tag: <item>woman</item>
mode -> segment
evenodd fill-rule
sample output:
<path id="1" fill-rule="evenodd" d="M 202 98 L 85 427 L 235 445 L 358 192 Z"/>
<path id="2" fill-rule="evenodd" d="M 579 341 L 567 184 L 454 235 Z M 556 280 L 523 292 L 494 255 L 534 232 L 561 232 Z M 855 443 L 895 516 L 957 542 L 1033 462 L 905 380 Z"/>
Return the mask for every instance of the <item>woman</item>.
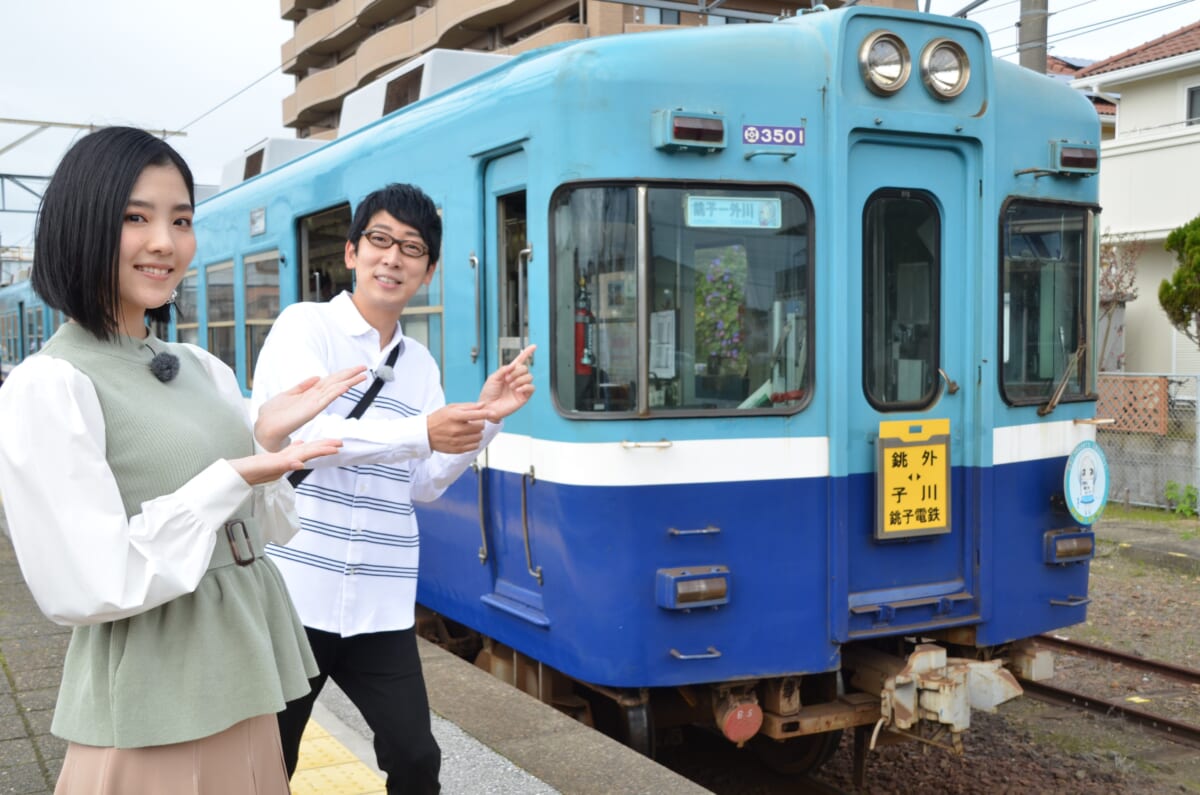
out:
<path id="1" fill-rule="evenodd" d="M 56 794 L 198 793 L 228 795 L 288 792 L 274 713 L 305 693 L 316 666 L 281 579 L 262 551 L 264 541 L 285 541 L 294 531 L 293 492 L 282 476 L 341 446 L 332 439 L 289 445 L 287 436 L 363 378 L 363 367 L 304 382 L 264 408 L 252 431 L 235 376 L 223 363 L 196 346 L 164 343 L 148 331 L 146 317 L 162 319 L 195 251 L 192 175 L 173 148 L 139 129 L 107 128 L 86 136 L 67 152 L 45 192 L 37 225 L 32 281 L 36 293 L 69 318 L 39 352 L 14 369 L 0 392 L 0 490 L 16 555 L 34 598 L 50 619 L 73 627 L 51 731 L 69 741 Z"/>

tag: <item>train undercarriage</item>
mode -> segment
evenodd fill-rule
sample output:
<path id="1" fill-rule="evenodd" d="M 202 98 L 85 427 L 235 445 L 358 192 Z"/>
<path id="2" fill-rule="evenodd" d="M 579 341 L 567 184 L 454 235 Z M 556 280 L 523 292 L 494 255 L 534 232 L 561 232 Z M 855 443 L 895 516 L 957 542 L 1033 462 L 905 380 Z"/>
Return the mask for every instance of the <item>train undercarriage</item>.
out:
<path id="1" fill-rule="evenodd" d="M 747 744 L 767 766 L 783 774 L 800 775 L 819 768 L 837 751 L 844 731 L 854 730 L 854 777 L 859 784 L 864 780 L 867 756 L 877 745 L 914 740 L 958 754 L 963 752 L 962 734 L 969 728 L 971 710 L 993 711 L 1000 704 L 1023 693 L 999 652 L 1012 655 L 1018 669 L 1030 668 L 1022 648 L 980 649 L 962 643 L 973 633 L 955 629 L 938 638 L 889 638 L 872 645 L 861 643 L 843 646 L 843 670 L 816 674 L 661 688 L 611 688 L 576 680 L 531 657 L 418 606 L 417 633 L 507 683 L 653 758 L 659 742 L 686 726 L 699 726 L 720 734 L 737 745 Z"/>

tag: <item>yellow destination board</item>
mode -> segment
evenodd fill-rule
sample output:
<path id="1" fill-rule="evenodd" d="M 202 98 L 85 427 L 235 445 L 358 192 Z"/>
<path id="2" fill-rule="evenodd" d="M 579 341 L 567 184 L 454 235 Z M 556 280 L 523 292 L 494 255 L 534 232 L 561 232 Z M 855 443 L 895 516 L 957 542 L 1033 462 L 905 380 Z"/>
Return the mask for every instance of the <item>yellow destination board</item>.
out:
<path id="1" fill-rule="evenodd" d="M 949 453 L 950 425 L 948 419 L 896 421 L 881 422 L 877 444 L 877 509 L 876 538 L 882 539 L 945 533 L 950 532 L 950 458 Z"/>

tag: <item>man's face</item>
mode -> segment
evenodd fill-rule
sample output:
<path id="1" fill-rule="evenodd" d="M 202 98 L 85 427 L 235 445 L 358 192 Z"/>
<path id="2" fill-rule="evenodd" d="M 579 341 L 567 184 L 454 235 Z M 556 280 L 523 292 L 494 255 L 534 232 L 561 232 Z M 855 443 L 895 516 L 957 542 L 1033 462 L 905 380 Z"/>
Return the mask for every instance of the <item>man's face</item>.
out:
<path id="1" fill-rule="evenodd" d="M 372 216 L 356 246 L 350 242 L 346 243 L 345 258 L 347 267 L 355 272 L 356 283 L 354 293 L 356 303 L 360 308 L 385 311 L 397 317 L 420 287 L 431 283 L 436 266 L 431 266 L 428 248 L 416 229 L 395 219 L 390 213 L 381 210 Z"/>

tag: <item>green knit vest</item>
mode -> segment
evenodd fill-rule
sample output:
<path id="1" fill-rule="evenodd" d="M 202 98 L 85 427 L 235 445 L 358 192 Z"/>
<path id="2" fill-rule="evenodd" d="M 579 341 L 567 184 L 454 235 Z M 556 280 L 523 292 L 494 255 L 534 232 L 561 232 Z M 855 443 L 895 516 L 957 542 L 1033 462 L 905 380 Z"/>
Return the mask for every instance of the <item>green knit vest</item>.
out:
<path id="1" fill-rule="evenodd" d="M 195 591 L 129 618 L 75 628 L 67 652 L 52 731 L 66 740 L 96 746 L 131 748 L 176 743 L 209 736 L 249 717 L 277 712 L 287 702 L 308 693 L 308 678 L 317 672 L 305 636 L 279 573 L 269 559 L 261 558 L 246 566 L 217 564 L 229 562 L 223 525 L 217 527 L 217 553 Z M 173 492 L 216 461 L 253 454 L 253 438 L 240 409 L 223 399 L 195 354 L 183 345 L 123 337 L 104 343 L 75 323 L 66 323 L 37 354 L 67 361 L 92 382 L 103 414 L 106 457 L 129 517 L 142 513 L 141 503 Z M 148 367 L 155 353 L 171 352 L 181 359 L 178 374 L 168 382 L 159 381 Z"/>
<path id="2" fill-rule="evenodd" d="M 174 491 L 216 461 L 253 455 L 253 439 L 237 409 L 222 400 L 198 360 L 183 346 L 169 345 L 152 336 L 140 341 L 121 336 L 105 344 L 75 323 L 64 324 L 39 353 L 68 361 L 94 384 L 104 417 L 107 459 L 117 483 L 128 517 L 141 513 L 141 503 Z M 159 381 L 148 368 L 153 356 L 163 351 L 178 355 L 181 363 L 177 376 L 168 382 Z"/>

